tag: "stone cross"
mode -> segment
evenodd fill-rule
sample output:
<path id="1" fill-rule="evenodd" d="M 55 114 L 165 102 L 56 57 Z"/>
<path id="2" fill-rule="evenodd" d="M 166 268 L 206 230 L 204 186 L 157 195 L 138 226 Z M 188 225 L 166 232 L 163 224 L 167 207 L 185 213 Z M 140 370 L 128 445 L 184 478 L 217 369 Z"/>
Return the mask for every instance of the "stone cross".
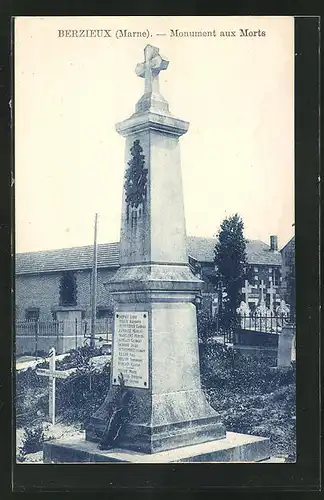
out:
<path id="1" fill-rule="evenodd" d="M 261 280 L 260 288 L 261 292 L 261 304 L 264 300 L 264 291 L 265 287 L 264 282 L 265 281 Z"/>
<path id="2" fill-rule="evenodd" d="M 245 287 L 242 288 L 242 291 L 245 295 L 245 302 L 248 306 L 248 301 L 249 293 L 251 290 L 251 286 L 250 288 L 248 280 L 245 280 Z"/>
<path id="3" fill-rule="evenodd" d="M 274 302 L 275 291 L 273 287 L 273 283 L 271 279 L 270 283 L 270 287 L 267 291 L 270 295 L 270 311 L 273 312 L 273 308 Z"/>
<path id="4" fill-rule="evenodd" d="M 147 45 L 144 50 L 144 62 L 137 64 L 135 71 L 137 76 L 145 78 L 145 94 L 150 93 L 154 93 L 159 94 L 159 81 L 158 77 L 161 70 L 166 70 L 168 66 L 169 61 L 161 57 L 159 53 L 159 49 L 150 45 Z"/>
<path id="5" fill-rule="evenodd" d="M 71 370 L 65 371 L 56 371 L 55 367 L 56 363 L 56 356 L 55 349 L 53 346 L 49 351 L 49 369 L 37 369 L 36 373 L 41 376 L 45 376 L 49 377 L 49 418 L 52 424 L 55 424 L 55 384 L 56 378 L 67 378 L 71 374 Z"/>

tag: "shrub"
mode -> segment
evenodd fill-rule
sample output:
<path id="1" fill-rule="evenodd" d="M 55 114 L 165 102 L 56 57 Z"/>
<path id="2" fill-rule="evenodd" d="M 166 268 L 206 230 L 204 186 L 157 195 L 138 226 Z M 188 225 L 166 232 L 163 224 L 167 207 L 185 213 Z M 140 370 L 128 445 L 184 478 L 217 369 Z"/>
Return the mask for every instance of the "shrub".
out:
<path id="1" fill-rule="evenodd" d="M 64 359 L 57 361 L 57 370 L 64 370 L 77 367 L 77 372 L 66 379 L 56 379 L 56 411 L 57 421 L 76 422 L 84 423 L 104 400 L 109 388 L 110 368 L 108 364 L 100 374 L 92 368 L 89 363 L 90 359 L 101 354 L 101 349 L 85 346 L 71 351 Z M 31 367 L 26 370 L 17 372 L 16 377 L 16 428 L 32 426 L 41 422 L 48 413 L 48 378 L 37 375 L 36 370 Z M 48 368 L 48 362 L 44 361 L 37 367 Z"/>
<path id="2" fill-rule="evenodd" d="M 94 370 L 90 365 L 86 364 L 65 380 L 58 380 L 57 385 L 57 398 L 56 403 L 57 417 L 68 423 L 80 423 L 86 425 L 90 417 L 99 407 L 103 402 L 109 390 L 110 376 L 110 366 L 108 363 L 101 372 Z"/>
<path id="3" fill-rule="evenodd" d="M 215 335 L 216 327 L 215 322 L 210 318 L 209 314 L 208 314 L 203 310 L 199 310 L 197 313 L 197 325 L 198 337 L 200 341 L 200 342 L 205 343 L 209 337 L 210 338 L 214 333 Z"/>
<path id="4" fill-rule="evenodd" d="M 48 412 L 48 381 L 46 377 L 40 377 L 33 368 L 26 369 L 28 370 L 16 372 L 16 385 L 15 400 L 16 422 L 17 427 L 29 426 L 40 420 L 40 419 L 36 412 L 40 409 L 43 409 Z"/>
<path id="5" fill-rule="evenodd" d="M 226 346 L 216 343 L 200 344 L 200 356 L 201 378 L 206 395 L 211 406 L 219 413 L 227 431 L 237 432 L 269 437 L 273 454 L 294 454 L 296 439 L 295 426 L 296 407 L 295 402 L 295 366 L 285 369 L 272 369 L 264 356 L 256 357 L 247 355 Z"/>
<path id="6" fill-rule="evenodd" d="M 92 357 L 98 356 L 102 354 L 101 348 L 93 347 L 87 345 L 71 350 L 69 354 L 63 359 L 57 362 L 57 368 L 62 370 L 65 369 L 76 368 L 80 368 L 87 365 Z"/>
<path id="7" fill-rule="evenodd" d="M 274 370 L 270 367 L 266 356 L 249 356 L 219 343 L 216 342 L 207 344 L 200 344 L 200 366 L 203 385 L 207 388 L 220 389 L 225 388 L 242 393 L 261 394 L 271 392 L 283 386 L 291 384 L 295 384 L 295 367 L 292 366 L 288 369 L 278 369 Z"/>
<path id="8" fill-rule="evenodd" d="M 23 439 L 22 445 L 20 449 L 20 457 L 23 458 L 26 454 L 33 453 L 37 452 L 42 450 L 44 441 L 44 433 L 42 425 L 38 425 L 29 428 L 25 428 L 25 433 Z"/>

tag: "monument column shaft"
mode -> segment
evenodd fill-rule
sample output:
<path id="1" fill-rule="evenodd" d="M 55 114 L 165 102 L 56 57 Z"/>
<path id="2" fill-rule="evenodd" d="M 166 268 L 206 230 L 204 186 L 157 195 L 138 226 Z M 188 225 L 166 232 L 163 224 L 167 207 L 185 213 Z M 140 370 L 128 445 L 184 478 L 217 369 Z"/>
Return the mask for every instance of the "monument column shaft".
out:
<path id="1" fill-rule="evenodd" d="M 182 187 L 179 141 L 177 137 L 172 137 L 153 130 L 146 130 L 126 138 L 125 158 L 126 166 L 130 158 L 130 150 L 135 140 L 138 139 L 145 157 L 145 166 L 148 171 L 147 179 L 146 196 L 142 204 L 136 208 L 128 207 L 123 193 L 120 250 L 120 264 L 163 263 L 187 265 L 188 261 Z"/>

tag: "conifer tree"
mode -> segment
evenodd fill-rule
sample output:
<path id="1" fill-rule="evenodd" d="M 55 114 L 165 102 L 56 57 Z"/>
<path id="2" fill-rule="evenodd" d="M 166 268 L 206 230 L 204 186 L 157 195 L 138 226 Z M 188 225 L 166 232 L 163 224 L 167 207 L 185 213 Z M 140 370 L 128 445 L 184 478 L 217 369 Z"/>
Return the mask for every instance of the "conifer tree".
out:
<path id="1" fill-rule="evenodd" d="M 237 213 L 224 219 L 220 227 L 217 240 L 214 251 L 215 255 L 214 259 L 217 275 L 222 284 L 222 290 L 224 290 L 226 295 L 222 302 L 222 309 L 223 317 L 227 316 L 227 327 L 232 326 L 236 314 L 236 310 L 240 303 L 241 297 L 241 291 L 244 281 L 247 277 L 247 268 L 246 241 L 243 234 L 244 224 L 242 219 Z"/>

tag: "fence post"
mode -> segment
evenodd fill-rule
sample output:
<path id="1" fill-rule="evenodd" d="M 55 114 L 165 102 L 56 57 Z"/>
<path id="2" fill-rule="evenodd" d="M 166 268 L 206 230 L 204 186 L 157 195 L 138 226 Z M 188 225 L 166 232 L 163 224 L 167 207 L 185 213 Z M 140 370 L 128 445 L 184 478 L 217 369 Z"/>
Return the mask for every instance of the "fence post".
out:
<path id="1" fill-rule="evenodd" d="M 56 331 L 56 351 L 58 354 L 59 350 L 59 324 L 58 320 L 54 320 L 54 323 Z"/>
<path id="2" fill-rule="evenodd" d="M 87 320 L 85 319 L 83 319 L 81 323 L 82 327 L 81 330 L 81 334 L 83 337 L 82 345 L 86 345 L 87 343 Z"/>
<path id="3" fill-rule="evenodd" d="M 75 319 L 75 349 L 77 349 L 78 345 L 78 321 L 76 317 Z"/>
<path id="4" fill-rule="evenodd" d="M 37 356 L 38 350 L 38 341 L 39 327 L 38 320 L 35 320 L 35 356 L 37 360 L 38 354 Z"/>

